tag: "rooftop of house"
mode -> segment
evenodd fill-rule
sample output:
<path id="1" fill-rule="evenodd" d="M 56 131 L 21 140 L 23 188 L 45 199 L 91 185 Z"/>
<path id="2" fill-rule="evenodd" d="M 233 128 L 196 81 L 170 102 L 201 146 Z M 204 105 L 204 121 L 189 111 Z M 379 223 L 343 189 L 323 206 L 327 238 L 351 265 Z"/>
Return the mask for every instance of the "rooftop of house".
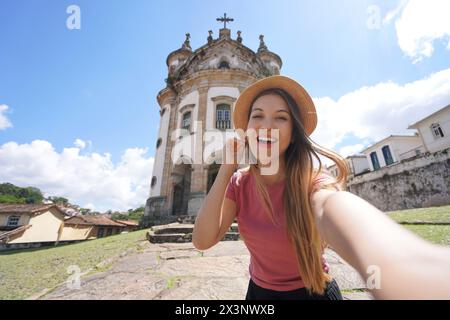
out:
<path id="1" fill-rule="evenodd" d="M 438 115 L 438 114 L 443 112 L 444 111 L 450 110 L 450 104 L 446 106 L 429 115 L 422 119 L 409 126 L 408 129 L 417 129 L 418 125 L 434 116 Z"/>
<path id="2" fill-rule="evenodd" d="M 31 227 L 31 225 L 25 225 L 21 226 L 18 226 L 13 228 L 7 229 L 0 229 L 0 242 L 1 242 L 9 237 L 18 233 L 22 232 Z"/>
<path id="3" fill-rule="evenodd" d="M 32 214 L 41 213 L 47 211 L 52 208 L 56 208 L 61 212 L 62 212 L 58 207 L 57 205 L 53 204 L 0 204 L 0 214 Z"/>
<path id="4" fill-rule="evenodd" d="M 78 216 L 72 217 L 66 220 L 65 223 L 67 225 L 85 225 L 106 226 L 110 226 L 123 227 L 126 225 L 125 224 L 117 222 L 103 215 L 85 215 L 81 216 Z"/>
<path id="5" fill-rule="evenodd" d="M 419 138 L 419 135 L 417 134 L 413 134 L 415 135 L 391 135 L 385 138 L 374 143 L 365 149 L 360 152 L 363 153 L 383 143 L 385 143 L 390 140 L 392 140 L 407 139 L 415 138 L 415 139 Z"/>
<path id="6" fill-rule="evenodd" d="M 129 226 L 138 226 L 139 224 L 138 222 L 131 220 L 115 220 L 115 221 L 123 224 Z"/>

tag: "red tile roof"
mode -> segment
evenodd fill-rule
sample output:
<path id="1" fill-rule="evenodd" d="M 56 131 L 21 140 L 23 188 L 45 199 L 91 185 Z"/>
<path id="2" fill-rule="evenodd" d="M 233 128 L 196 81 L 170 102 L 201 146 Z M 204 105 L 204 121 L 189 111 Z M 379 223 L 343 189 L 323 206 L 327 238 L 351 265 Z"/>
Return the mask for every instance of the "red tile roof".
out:
<path id="1" fill-rule="evenodd" d="M 66 220 L 64 224 L 79 225 L 86 225 L 107 226 L 111 226 L 124 227 L 124 224 L 119 223 L 106 217 L 107 216 L 99 215 L 84 215 L 82 216 L 78 216 L 72 217 Z"/>
<path id="2" fill-rule="evenodd" d="M 22 225 L 24 226 L 20 226 L 12 230 L 6 231 L 0 231 L 0 242 L 5 239 L 15 234 L 26 230 L 27 229 L 31 227 L 31 225 Z"/>
<path id="3" fill-rule="evenodd" d="M 36 213 L 41 213 L 47 211 L 53 207 L 57 208 L 61 213 L 63 213 L 58 207 L 57 205 L 53 204 L 0 204 L 0 214 L 3 213 L 11 214 Z"/>
<path id="4" fill-rule="evenodd" d="M 135 221 L 131 220 L 115 220 L 115 221 L 128 226 L 139 226 L 139 223 Z"/>

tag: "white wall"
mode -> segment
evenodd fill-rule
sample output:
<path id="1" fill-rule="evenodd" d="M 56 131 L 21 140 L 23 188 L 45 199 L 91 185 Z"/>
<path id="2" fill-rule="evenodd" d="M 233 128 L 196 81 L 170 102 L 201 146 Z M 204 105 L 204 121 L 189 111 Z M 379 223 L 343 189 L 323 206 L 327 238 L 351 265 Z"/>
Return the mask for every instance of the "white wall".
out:
<path id="1" fill-rule="evenodd" d="M 24 231 L 24 233 L 19 237 L 11 241 L 10 243 L 22 243 L 45 242 L 53 242 L 58 241 L 59 233 L 63 223 L 64 219 L 63 215 L 56 209 L 53 208 L 48 211 L 44 213 L 40 214 L 34 215 L 30 218 L 29 223 L 31 227 Z"/>
<path id="2" fill-rule="evenodd" d="M 360 158 L 354 157 L 356 158 L 352 158 L 352 161 L 355 175 L 360 173 L 364 171 L 369 168 L 369 165 L 366 158 L 358 157 Z"/>
<path id="3" fill-rule="evenodd" d="M 160 120 L 160 124 L 156 141 L 158 138 L 162 138 L 162 142 L 159 148 L 156 150 L 155 159 L 151 180 L 153 176 L 156 176 L 157 181 L 154 187 L 150 187 L 150 197 L 157 196 L 161 196 L 161 190 L 162 180 L 164 161 L 166 151 L 167 141 L 167 135 L 169 124 L 171 110 L 170 104 L 163 105 L 166 110 Z"/>
<path id="4" fill-rule="evenodd" d="M 399 161 L 403 160 L 402 159 L 401 155 L 405 153 L 420 147 L 421 145 L 422 147 L 422 142 L 421 137 L 417 136 L 415 137 L 409 137 L 405 138 L 399 137 L 395 139 L 393 145 L 391 149 L 391 152 L 393 152 L 394 160 L 395 162 Z M 380 150 L 381 152 L 381 147 Z M 383 160 L 384 162 L 384 157 Z"/>

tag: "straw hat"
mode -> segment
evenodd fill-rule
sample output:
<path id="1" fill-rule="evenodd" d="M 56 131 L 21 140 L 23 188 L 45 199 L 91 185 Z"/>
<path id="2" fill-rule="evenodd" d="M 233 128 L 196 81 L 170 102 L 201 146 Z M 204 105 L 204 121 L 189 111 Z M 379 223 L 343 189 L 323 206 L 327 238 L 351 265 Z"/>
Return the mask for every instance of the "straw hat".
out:
<path id="1" fill-rule="evenodd" d="M 296 81 L 288 77 L 280 75 L 276 75 L 260 79 L 243 90 L 236 101 L 232 117 L 234 128 L 246 131 L 248 122 L 248 116 L 251 105 L 250 105 L 258 94 L 266 89 L 277 88 L 285 90 L 293 99 L 297 104 L 305 131 L 308 136 L 315 130 L 317 123 L 317 116 L 314 104 L 310 96 L 304 88 Z"/>

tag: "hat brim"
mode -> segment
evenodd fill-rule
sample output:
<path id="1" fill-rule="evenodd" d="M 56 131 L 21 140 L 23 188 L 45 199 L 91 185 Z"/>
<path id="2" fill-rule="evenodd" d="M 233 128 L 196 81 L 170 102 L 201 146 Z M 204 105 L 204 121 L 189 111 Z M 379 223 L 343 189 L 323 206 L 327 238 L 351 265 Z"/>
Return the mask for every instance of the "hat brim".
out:
<path id="1" fill-rule="evenodd" d="M 267 89 L 276 88 L 284 90 L 291 96 L 298 106 L 302 122 L 305 132 L 308 136 L 314 131 L 317 125 L 317 118 L 316 109 L 313 101 L 307 91 L 296 81 L 288 77 L 279 75 L 275 75 L 261 79 L 252 84 L 243 90 L 236 101 L 232 117 L 233 124 L 235 129 L 241 129 L 245 132 L 247 128 L 249 111 L 252 105 L 250 105 L 259 93 Z"/>

